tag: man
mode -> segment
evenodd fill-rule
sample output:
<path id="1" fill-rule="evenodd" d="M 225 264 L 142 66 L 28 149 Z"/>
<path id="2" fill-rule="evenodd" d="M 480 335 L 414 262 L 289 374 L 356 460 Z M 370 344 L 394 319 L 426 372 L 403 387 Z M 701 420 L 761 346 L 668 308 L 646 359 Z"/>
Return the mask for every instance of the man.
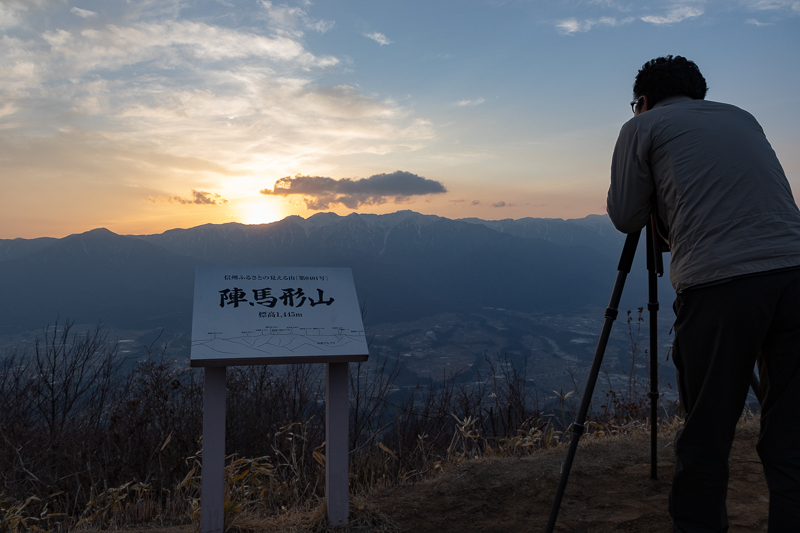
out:
<path id="1" fill-rule="evenodd" d="M 763 400 L 758 448 L 770 493 L 769 532 L 800 532 L 800 214 L 782 167 L 757 121 L 748 113 L 734 106 L 704 100 L 708 86 L 695 63 L 677 55 L 652 59 L 638 72 L 633 89 L 633 118 L 622 126 L 613 156 L 607 211 L 618 230 L 629 234 L 644 227 L 653 212 L 671 252 L 670 277 L 677 294 L 674 308 L 676 315 L 673 354 L 685 424 L 675 439 L 676 464 L 669 506 L 675 532 L 715 532 L 728 530 L 726 501 L 729 456 L 736 425 L 744 406 L 754 365 L 758 361 Z"/>

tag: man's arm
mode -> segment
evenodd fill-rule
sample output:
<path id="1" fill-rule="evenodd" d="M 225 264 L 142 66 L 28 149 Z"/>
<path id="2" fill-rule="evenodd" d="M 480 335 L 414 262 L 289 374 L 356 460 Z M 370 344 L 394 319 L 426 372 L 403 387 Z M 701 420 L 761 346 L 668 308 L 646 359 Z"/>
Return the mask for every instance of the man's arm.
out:
<path id="1" fill-rule="evenodd" d="M 607 199 L 607 211 L 611 220 L 617 229 L 624 233 L 632 233 L 644 227 L 649 220 L 653 207 L 655 188 L 648 162 L 648 154 L 650 146 L 649 138 L 641 132 L 637 124 L 642 121 L 631 120 L 622 127 L 617 141 L 612 159 L 611 174 L 611 181 Z"/>

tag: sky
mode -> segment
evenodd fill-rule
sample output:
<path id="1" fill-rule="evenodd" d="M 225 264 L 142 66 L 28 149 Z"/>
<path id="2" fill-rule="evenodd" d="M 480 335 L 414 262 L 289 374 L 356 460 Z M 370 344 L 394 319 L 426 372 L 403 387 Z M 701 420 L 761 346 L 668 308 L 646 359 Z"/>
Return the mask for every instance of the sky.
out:
<path id="1" fill-rule="evenodd" d="M 696 61 L 710 86 L 707 99 L 731 103 L 754 113 L 764 129 L 797 195 L 800 185 L 800 0 L 555 0 L 318 0 L 314 1 L 222 0 L 0 0 L 0 238 L 60 237 L 102 227 L 121 234 L 145 234 L 209 223 L 267 223 L 292 215 L 307 217 L 321 211 L 385 213 L 406 209 L 453 218 L 576 218 L 605 212 L 611 153 L 621 125 L 631 117 L 631 87 L 637 71 L 648 59 L 673 53 Z"/>

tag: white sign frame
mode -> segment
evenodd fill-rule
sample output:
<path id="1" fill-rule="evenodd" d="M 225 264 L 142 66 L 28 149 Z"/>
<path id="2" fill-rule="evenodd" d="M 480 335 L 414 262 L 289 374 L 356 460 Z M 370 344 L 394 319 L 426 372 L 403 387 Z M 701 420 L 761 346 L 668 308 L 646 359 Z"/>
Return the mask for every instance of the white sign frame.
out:
<path id="1" fill-rule="evenodd" d="M 329 523 L 334 526 L 347 525 L 349 512 L 349 430 L 348 363 L 367 361 L 369 353 L 351 270 L 346 268 L 264 267 L 223 267 L 197 266 L 196 270 L 193 315 L 191 367 L 204 367 L 203 472 L 201 480 L 201 533 L 222 533 L 224 526 L 224 483 L 226 366 L 310 363 L 326 363 L 326 504 Z"/>
<path id="2" fill-rule="evenodd" d="M 196 367 L 299 363 L 364 362 L 369 356 L 361 314 L 351 270 L 347 268 L 197 266 L 196 270 L 192 328 L 191 366 Z"/>

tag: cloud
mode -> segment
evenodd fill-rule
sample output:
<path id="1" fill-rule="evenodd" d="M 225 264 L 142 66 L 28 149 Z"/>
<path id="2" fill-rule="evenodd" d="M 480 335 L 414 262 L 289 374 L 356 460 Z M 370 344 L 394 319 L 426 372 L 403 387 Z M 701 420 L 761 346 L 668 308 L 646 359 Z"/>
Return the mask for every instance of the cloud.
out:
<path id="1" fill-rule="evenodd" d="M 324 33 L 328 31 L 334 26 L 335 22 L 333 21 L 316 20 L 310 17 L 304 9 L 300 7 L 291 7 L 285 4 L 275 6 L 271 1 L 263 0 L 262 4 L 269 20 L 273 26 L 291 34 L 302 35 L 298 28 L 306 28 L 320 33 Z"/>
<path id="2" fill-rule="evenodd" d="M 591 25 L 587 26 L 588 25 L 583 24 L 573 17 L 569 19 L 561 20 L 555 26 L 560 30 L 562 34 L 571 35 L 575 33 L 588 31 L 591 27 Z"/>
<path id="3" fill-rule="evenodd" d="M 207 205 L 223 205 L 229 203 L 227 199 L 222 198 L 219 194 L 191 189 L 192 197 L 188 199 L 178 196 L 172 196 L 166 199 L 170 202 L 184 204 Z M 153 199 L 151 197 L 151 201 L 158 201 Z"/>
<path id="4" fill-rule="evenodd" d="M 471 203 L 472 207 L 473 206 L 481 205 L 481 201 L 479 200 L 473 200 Z"/>
<path id="5" fill-rule="evenodd" d="M 512 203 L 507 203 L 504 201 L 498 201 L 500 202 L 493 203 L 492 206 L 496 208 L 513 207 L 517 205 Z"/>
<path id="6" fill-rule="evenodd" d="M 393 43 L 383 34 L 378 32 L 369 33 L 369 34 L 365 33 L 364 36 L 369 38 L 380 44 L 381 46 Z"/>
<path id="7" fill-rule="evenodd" d="M 165 191 L 188 190 L 197 182 L 198 174 L 179 167 L 159 168 L 151 162 L 161 156 L 182 161 L 205 160 L 202 179 L 207 188 L 216 187 L 228 176 L 281 176 L 334 155 L 406 153 L 426 147 L 436 134 L 432 122 L 414 112 L 413 105 L 375 94 L 366 94 L 352 84 L 324 85 L 325 79 L 341 79 L 336 70 L 344 68 L 339 57 L 310 50 L 302 32 L 327 31 L 334 22 L 313 19 L 307 11 L 311 3 L 299 2 L 293 8 L 276 2 L 216 3 L 215 16 L 188 18 L 184 0 L 90 3 L 98 14 L 87 26 L 88 11 L 57 0 L 0 0 L 0 29 L 11 26 L 14 30 L 0 34 L 0 105 L 2 141 L 13 155 L 14 164 L 33 176 L 52 176 L 52 168 L 65 170 L 78 153 L 106 168 L 120 169 L 113 173 L 130 186 Z M 28 147 L 42 143 L 53 147 L 47 162 Z"/>
<path id="8" fill-rule="evenodd" d="M 702 16 L 705 12 L 704 6 L 708 0 L 676 0 L 667 3 L 666 8 L 655 13 L 650 13 L 639 16 L 631 16 L 632 5 L 621 4 L 613 0 L 590 0 L 589 4 L 596 6 L 600 9 L 612 9 L 618 13 L 626 13 L 623 19 L 616 16 L 606 16 L 578 18 L 574 17 L 560 20 L 555 25 L 561 34 L 566 35 L 588 32 L 598 27 L 617 27 L 631 23 L 637 20 L 652 24 L 662 25 L 679 23 L 685 20 Z M 759 3 L 788 3 L 790 0 L 742 0 Z M 645 5 L 635 8 L 653 12 L 653 7 Z M 659 5 L 653 2 L 653 6 Z"/>
<path id="9" fill-rule="evenodd" d="M 791 9 L 795 11 L 800 11 L 800 2 L 796 0 L 742 0 L 744 6 L 748 9 L 761 11 L 768 10 L 776 11 L 775 10 Z"/>
<path id="10" fill-rule="evenodd" d="M 668 14 L 657 16 L 647 16 L 641 17 L 642 21 L 654 24 L 671 24 L 681 22 L 686 19 L 698 17 L 704 14 L 704 10 L 702 8 L 694 6 L 678 5 L 680 6 L 675 6 L 666 13 Z"/>
<path id="11" fill-rule="evenodd" d="M 293 62 L 306 67 L 329 66 L 339 62 L 333 57 L 314 57 L 299 41 L 280 35 L 266 36 L 190 21 L 169 21 L 162 23 L 138 23 L 128 26 L 108 25 L 101 28 L 72 32 L 61 29 L 46 31 L 42 36 L 55 56 L 67 61 L 74 74 L 81 74 L 98 69 L 120 70 L 120 67 L 151 61 L 162 67 L 182 66 L 186 60 L 203 63 L 224 60 L 245 60 L 250 58 L 283 62 Z M 79 56 L 84 61 L 77 61 Z"/>
<path id="12" fill-rule="evenodd" d="M 30 7 L 34 7 L 41 1 L 27 2 L 23 0 L 4 0 L 0 2 L 0 30 L 8 28 L 12 28 L 23 24 L 24 16 Z"/>
<path id="13" fill-rule="evenodd" d="M 333 204 L 341 204 L 351 209 L 355 209 L 362 205 L 382 204 L 391 201 L 398 203 L 405 201 L 411 197 L 445 193 L 446 189 L 440 182 L 432 180 L 404 171 L 389 173 L 378 174 L 364 179 L 355 179 L 345 178 L 337 180 L 328 177 L 306 176 L 284 177 L 275 182 L 273 189 L 262 189 L 260 194 L 279 196 L 302 195 L 307 208 L 311 210 L 329 209 Z"/>
<path id="14" fill-rule="evenodd" d="M 622 3 L 615 0 L 589 0 L 589 5 L 596 5 L 603 6 L 615 9 L 621 11 L 626 12 L 631 10 L 631 7 L 626 3 Z"/>
<path id="15" fill-rule="evenodd" d="M 86 19 L 96 17 L 98 13 L 76 7 L 72 7 L 70 11 L 74 14 L 82 18 Z"/>
<path id="16" fill-rule="evenodd" d="M 619 27 L 638 20 L 649 24 L 660 25 L 670 25 L 701 17 L 706 14 L 707 9 L 720 9 L 721 3 L 707 0 L 673 0 L 659 3 L 655 2 L 636 3 L 613 0 L 582 0 L 574 3 L 581 4 L 586 10 L 586 15 L 561 19 L 554 24 L 561 35 L 569 36 L 590 31 L 602 27 Z M 751 12 L 768 13 L 770 18 L 766 21 L 762 18 L 748 17 L 745 23 L 757 26 L 766 26 L 771 25 L 780 18 L 792 17 L 800 14 L 800 0 L 736 0 L 739 8 Z M 591 13 L 597 16 L 585 16 Z M 607 12 L 608 16 L 600 16 Z M 638 11 L 639 15 L 632 15 Z M 726 11 L 731 8 L 726 6 Z"/>
<path id="17" fill-rule="evenodd" d="M 621 20 L 614 17 L 603 17 L 595 19 L 589 19 L 579 20 L 571 18 L 559 21 L 556 26 L 563 35 L 572 35 L 576 33 L 580 33 L 587 32 L 597 26 L 607 26 L 614 27 L 632 22 L 634 19 L 630 17 Z"/>
<path id="18" fill-rule="evenodd" d="M 800 1 L 796 0 L 740 0 L 744 8 L 750 11 L 764 12 L 768 13 L 775 19 L 785 16 L 794 16 L 800 14 Z M 772 23 L 765 23 L 754 19 L 750 19 L 746 22 L 752 24 L 756 23 L 757 26 L 768 25 Z"/>
<path id="19" fill-rule="evenodd" d="M 462 107 L 470 107 L 479 105 L 485 102 L 485 99 L 482 97 L 474 99 L 466 99 L 455 102 L 451 105 Z"/>
<path id="20" fill-rule="evenodd" d="M 0 119 L 8 115 L 11 115 L 17 112 L 20 109 L 12 103 L 8 102 L 0 106 Z"/>

